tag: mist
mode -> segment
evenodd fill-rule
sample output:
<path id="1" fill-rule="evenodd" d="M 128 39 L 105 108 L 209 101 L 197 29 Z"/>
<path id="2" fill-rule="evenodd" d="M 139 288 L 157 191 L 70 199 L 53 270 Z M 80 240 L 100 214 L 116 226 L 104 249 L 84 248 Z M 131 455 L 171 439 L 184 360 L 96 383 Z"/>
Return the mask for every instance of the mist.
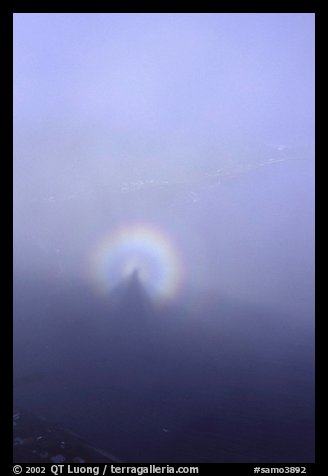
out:
<path id="1" fill-rule="evenodd" d="M 313 462 L 314 452 L 314 14 L 147 14 L 15 13 L 14 24 L 14 402 L 81 435 L 85 440 L 127 462 Z"/>

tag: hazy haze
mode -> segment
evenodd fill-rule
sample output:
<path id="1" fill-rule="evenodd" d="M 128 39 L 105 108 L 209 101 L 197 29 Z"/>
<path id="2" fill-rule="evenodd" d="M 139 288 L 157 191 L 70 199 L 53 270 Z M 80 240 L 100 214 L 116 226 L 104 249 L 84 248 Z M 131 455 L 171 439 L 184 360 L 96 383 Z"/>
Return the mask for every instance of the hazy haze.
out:
<path id="1" fill-rule="evenodd" d="M 236 362 L 238 352 L 250 352 L 247 339 L 254 334 L 254 342 L 268 342 L 254 359 L 254 366 L 280 362 L 268 382 L 268 390 L 284 367 L 287 372 L 278 385 L 297 400 L 301 387 L 304 398 L 297 408 L 306 420 L 304 434 L 308 435 L 312 426 L 314 294 L 314 14 L 20 14 L 14 14 L 14 226 L 15 357 L 19 374 L 24 374 L 24 364 L 33 372 L 49 350 L 37 351 L 34 342 L 51 349 L 52 342 L 62 342 L 59 319 L 75 321 L 81 312 L 90 326 L 104 318 L 107 297 L 98 293 L 100 286 L 110 291 L 137 268 L 144 288 L 156 295 L 165 294 L 167 306 L 172 306 L 171 321 L 182 319 L 184 328 L 198 324 L 200 339 L 210 351 L 210 362 L 220 361 L 215 349 L 227 356 L 223 359 L 241 388 L 248 387 Z M 32 392 L 20 398 L 50 415 L 56 412 L 55 406 L 41 407 L 48 397 L 39 392 L 38 400 Z M 285 457 L 297 461 L 304 452 L 312 459 L 311 436 Z M 227 342 L 205 340 L 213 327 L 232 339 L 230 356 Z M 51 368 L 56 367 L 56 351 L 42 360 Z M 88 433 L 84 426 L 85 437 L 102 444 L 94 429 Z M 83 327 L 72 323 L 72 335 L 83 335 Z M 231 382 L 222 369 L 229 395 Z M 254 383 L 263 372 L 251 371 Z M 58 410 L 63 422 L 70 411 Z M 279 450 L 272 452 L 272 460 L 279 461 Z M 298 419 L 289 435 L 300 428 Z M 74 349 L 74 343 L 69 361 L 75 362 Z M 57 350 L 64 360 L 67 350 Z M 124 453 L 124 442 L 116 450 Z M 100 376 L 107 362 L 104 356 Z"/>

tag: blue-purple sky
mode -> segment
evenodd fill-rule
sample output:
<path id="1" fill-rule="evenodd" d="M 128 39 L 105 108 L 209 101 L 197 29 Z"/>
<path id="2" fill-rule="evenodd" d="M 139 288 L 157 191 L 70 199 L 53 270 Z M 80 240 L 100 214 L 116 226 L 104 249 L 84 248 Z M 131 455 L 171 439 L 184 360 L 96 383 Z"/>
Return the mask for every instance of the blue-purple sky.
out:
<path id="1" fill-rule="evenodd" d="M 142 222 L 163 230 L 172 240 L 185 266 L 185 287 L 204 289 L 292 310 L 311 309 L 313 300 L 314 30 L 314 14 L 45 14 L 14 14 L 14 244 L 15 270 L 22 275 L 28 273 L 82 280 L 86 260 L 97 242 L 121 226 Z"/>

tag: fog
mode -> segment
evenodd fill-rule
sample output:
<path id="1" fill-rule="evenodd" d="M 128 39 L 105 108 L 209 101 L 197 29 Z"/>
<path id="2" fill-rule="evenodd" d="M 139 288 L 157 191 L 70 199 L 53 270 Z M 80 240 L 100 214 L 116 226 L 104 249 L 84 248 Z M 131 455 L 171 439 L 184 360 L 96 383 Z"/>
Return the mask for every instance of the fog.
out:
<path id="1" fill-rule="evenodd" d="M 80 434 L 85 439 L 127 462 L 310 462 L 314 460 L 314 348 L 314 14 L 14 14 L 14 383 L 14 400 L 27 408 Z"/>

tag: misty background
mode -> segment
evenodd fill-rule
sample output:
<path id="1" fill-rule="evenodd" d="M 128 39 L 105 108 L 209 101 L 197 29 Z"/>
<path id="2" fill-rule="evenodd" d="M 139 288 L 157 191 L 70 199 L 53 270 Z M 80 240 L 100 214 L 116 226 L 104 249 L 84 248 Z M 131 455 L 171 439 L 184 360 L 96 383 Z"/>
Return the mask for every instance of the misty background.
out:
<path id="1" fill-rule="evenodd" d="M 311 462 L 314 458 L 314 68 L 314 14 L 14 14 L 14 383 L 14 399 L 25 407 L 76 432 L 125 461 L 268 462 Z M 106 296 L 98 296 L 88 263 L 98 241 L 121 228 L 137 224 L 164 231 L 183 269 L 181 286 L 159 307 L 149 294 L 149 284 L 136 273 L 121 278 Z"/>

